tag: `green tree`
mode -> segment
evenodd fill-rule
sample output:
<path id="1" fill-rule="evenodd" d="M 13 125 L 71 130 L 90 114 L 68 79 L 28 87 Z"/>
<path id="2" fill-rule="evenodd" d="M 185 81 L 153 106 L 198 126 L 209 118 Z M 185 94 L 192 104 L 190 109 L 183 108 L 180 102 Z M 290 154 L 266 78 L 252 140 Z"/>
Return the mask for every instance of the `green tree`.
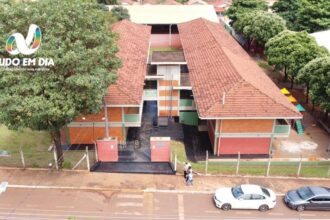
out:
<path id="1" fill-rule="evenodd" d="M 284 30 L 286 28 L 284 19 L 277 15 L 272 13 L 261 11 L 255 11 L 239 15 L 237 20 L 234 25 L 235 30 L 239 32 L 248 39 L 249 47 L 252 41 L 255 40 L 259 43 L 257 44 L 264 46 L 268 40 Z"/>
<path id="2" fill-rule="evenodd" d="M 272 7 L 272 10 L 282 17 L 282 18 L 286 20 L 287 26 L 290 30 L 295 30 L 294 26 L 296 21 L 297 21 L 297 13 L 296 13 L 300 7 L 301 3 L 301 0 L 279 0 L 275 2 Z"/>
<path id="3" fill-rule="evenodd" d="M 34 2 L 20 3 L 10 6 L 5 6 L 3 12 L 0 13 L 0 46 L 1 52 L 0 57 L 14 58 L 4 51 L 6 40 L 13 32 L 19 32 L 26 36 L 27 29 L 32 22 L 40 27 L 42 31 L 42 44 L 38 51 L 30 56 L 20 55 L 14 56 L 20 58 L 28 57 L 33 58 L 45 57 L 54 59 L 54 66 L 47 71 L 35 71 L 19 70 L 14 72 L 7 68 L 0 68 L 0 106 L 1 112 L 0 121 L 11 129 L 30 128 L 34 130 L 47 130 L 52 135 L 61 164 L 63 160 L 63 154 L 60 141 L 60 129 L 79 115 L 99 112 L 102 106 L 102 99 L 109 84 L 116 80 L 116 71 L 121 63 L 115 55 L 117 49 L 115 41 L 115 35 L 109 31 L 109 25 L 105 19 L 105 14 L 94 1 L 74 0 L 44 0 Z"/>
<path id="4" fill-rule="evenodd" d="M 330 109 L 330 56 L 327 56 L 318 58 L 312 60 L 303 67 L 299 72 L 297 76 L 297 81 L 306 85 L 307 93 L 307 97 L 306 102 L 308 102 L 308 98 L 311 93 L 312 100 L 313 104 L 318 104 L 325 109 L 326 113 L 326 118 Z"/>
<path id="5" fill-rule="evenodd" d="M 238 18 L 239 15 L 250 12 L 255 10 L 259 10 L 266 11 L 268 8 L 268 6 L 265 0 L 233 0 L 232 4 L 231 5 L 227 11 L 226 14 L 231 20 L 231 24 L 234 24 Z"/>
<path id="6" fill-rule="evenodd" d="M 127 9 L 121 6 L 116 6 L 111 9 L 111 13 L 116 17 L 118 21 L 126 19 L 129 20 L 130 18 L 130 17 L 129 13 Z"/>
<path id="7" fill-rule="evenodd" d="M 330 28 L 330 1 L 326 0 L 279 0 L 272 5 L 272 9 L 286 20 L 289 29 L 297 31 L 302 31 L 304 30 L 310 33 L 328 29 Z"/>
<path id="8" fill-rule="evenodd" d="M 291 88 L 293 88 L 293 83 L 296 76 L 300 69 L 306 64 L 310 61 L 318 57 L 324 56 L 328 54 L 327 50 L 325 48 L 318 46 L 314 38 L 308 35 L 307 32 L 296 32 L 285 30 L 269 40 L 265 45 L 265 49 L 269 64 L 275 66 L 275 68 L 280 70 L 284 69 L 285 76 L 284 79 L 285 82 L 289 74 L 291 78 Z"/>

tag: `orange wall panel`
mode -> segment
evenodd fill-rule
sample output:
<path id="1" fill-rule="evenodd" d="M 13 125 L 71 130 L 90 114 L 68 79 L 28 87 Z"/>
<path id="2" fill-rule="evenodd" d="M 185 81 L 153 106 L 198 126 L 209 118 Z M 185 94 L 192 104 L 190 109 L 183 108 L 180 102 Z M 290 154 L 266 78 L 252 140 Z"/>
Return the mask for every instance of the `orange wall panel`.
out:
<path id="1" fill-rule="evenodd" d="M 139 107 L 125 107 L 124 110 L 125 114 L 139 114 Z"/>
<path id="2" fill-rule="evenodd" d="M 177 86 L 179 85 L 179 81 L 177 80 L 160 80 L 159 82 L 159 86 Z"/>
<path id="3" fill-rule="evenodd" d="M 169 115 L 174 116 L 179 116 L 179 111 L 175 110 L 172 110 L 172 113 L 171 111 L 167 110 L 160 110 L 159 112 L 159 116 L 171 116 Z M 169 113 L 171 112 L 171 114 Z"/>
<path id="4" fill-rule="evenodd" d="M 82 115 L 77 117 L 74 121 L 75 122 L 101 122 L 105 120 L 101 120 L 105 117 L 103 107 L 100 112 L 96 114 Z M 108 117 L 109 121 L 113 121 L 116 122 L 121 121 L 122 117 L 121 112 L 121 107 L 109 107 L 107 108 L 108 112 Z M 133 108 L 129 111 L 135 111 Z M 83 119 L 84 118 L 86 119 Z"/>
<path id="5" fill-rule="evenodd" d="M 93 140 L 102 139 L 106 136 L 105 133 L 105 128 L 103 127 L 69 127 L 69 132 L 70 140 L 71 144 L 93 144 Z M 121 142 L 123 139 L 123 132 L 121 127 L 115 128 L 109 128 L 109 132 L 111 137 L 117 137 Z"/>
<path id="6" fill-rule="evenodd" d="M 175 90 L 177 91 L 164 90 L 160 90 L 159 93 L 160 96 L 179 96 L 179 92 L 178 94 L 179 91 Z"/>
<path id="7" fill-rule="evenodd" d="M 109 121 L 118 122 L 122 121 L 122 112 L 121 107 L 110 107 L 112 108 L 107 108 L 109 109 L 108 114 Z"/>
<path id="8" fill-rule="evenodd" d="M 173 101 L 167 100 L 159 100 L 159 105 L 162 106 L 170 106 L 171 105 L 177 107 L 178 105 L 178 101 L 176 100 L 171 100 Z"/>
<path id="9" fill-rule="evenodd" d="M 244 120 L 238 119 L 240 120 L 222 120 L 222 126 L 218 126 L 221 127 L 221 132 L 234 133 L 243 133 L 254 132 L 267 133 L 271 133 L 273 128 L 273 120 L 266 120 L 261 119 L 251 120 Z"/>

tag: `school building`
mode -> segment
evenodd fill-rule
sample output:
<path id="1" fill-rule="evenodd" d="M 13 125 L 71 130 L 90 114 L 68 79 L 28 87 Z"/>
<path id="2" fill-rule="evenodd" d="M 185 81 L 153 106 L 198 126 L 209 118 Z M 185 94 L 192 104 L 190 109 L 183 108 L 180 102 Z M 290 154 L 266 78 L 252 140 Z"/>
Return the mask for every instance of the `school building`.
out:
<path id="1" fill-rule="evenodd" d="M 190 6 L 132 6 L 129 10 L 131 17 L 131 21 L 124 20 L 113 24 L 112 31 L 118 34 L 118 45 L 119 51 L 117 55 L 122 61 L 122 66 L 118 71 L 118 78 L 115 84 L 110 85 L 104 98 L 105 104 L 99 114 L 80 116 L 63 129 L 66 144 L 93 144 L 98 140 L 106 137 L 106 123 L 108 127 L 109 136 L 117 138 L 120 143 L 125 143 L 129 128 L 140 127 L 143 114 L 144 104 L 148 102 L 157 102 L 155 113 L 157 117 L 155 123 L 159 126 L 167 126 L 169 118 L 175 118 L 178 123 L 197 127 L 199 131 L 207 131 L 212 145 L 214 155 L 235 155 L 239 154 L 260 155 L 266 155 L 270 153 L 272 141 L 275 137 L 288 137 L 291 129 L 291 120 L 299 119 L 303 117 L 293 104 L 292 105 L 272 81 L 241 47 L 218 21 L 212 6 L 204 5 L 192 6 L 196 12 L 192 14 Z M 170 12 L 179 16 L 175 19 L 164 16 Z M 181 12 L 175 13 L 176 8 Z"/>

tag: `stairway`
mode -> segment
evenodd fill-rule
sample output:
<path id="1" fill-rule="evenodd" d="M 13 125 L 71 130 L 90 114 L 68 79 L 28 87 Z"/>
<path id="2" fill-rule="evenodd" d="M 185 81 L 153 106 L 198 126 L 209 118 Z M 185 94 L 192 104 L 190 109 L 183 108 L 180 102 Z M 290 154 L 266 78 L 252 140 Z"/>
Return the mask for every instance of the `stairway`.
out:
<path id="1" fill-rule="evenodd" d="M 298 134 L 300 135 L 304 134 L 304 131 L 302 123 L 300 119 L 299 120 L 295 120 L 296 129 Z"/>

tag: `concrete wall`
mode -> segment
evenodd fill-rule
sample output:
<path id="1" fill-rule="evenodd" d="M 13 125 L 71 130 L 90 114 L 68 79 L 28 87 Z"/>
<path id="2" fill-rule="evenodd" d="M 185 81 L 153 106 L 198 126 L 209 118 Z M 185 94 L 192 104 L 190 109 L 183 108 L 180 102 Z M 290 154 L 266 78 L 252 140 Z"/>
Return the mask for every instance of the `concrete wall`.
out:
<path id="1" fill-rule="evenodd" d="M 182 47 L 180 39 L 179 34 L 173 34 L 172 33 L 171 38 L 169 34 L 152 34 L 151 37 L 150 42 L 150 46 L 154 48 L 169 47 L 180 48 Z"/>

